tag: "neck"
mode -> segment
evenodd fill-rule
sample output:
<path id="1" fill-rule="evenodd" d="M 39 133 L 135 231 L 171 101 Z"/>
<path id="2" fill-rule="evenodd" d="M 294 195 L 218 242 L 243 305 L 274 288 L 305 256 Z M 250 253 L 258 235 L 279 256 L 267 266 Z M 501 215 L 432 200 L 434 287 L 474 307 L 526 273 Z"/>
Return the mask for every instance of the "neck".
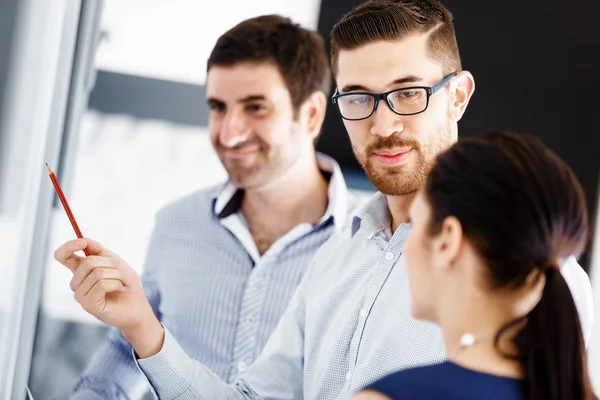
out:
<path id="1" fill-rule="evenodd" d="M 447 356 L 449 360 L 470 369 L 513 378 L 522 378 L 522 370 L 520 364 L 516 361 L 506 357 L 502 354 L 516 354 L 511 338 L 516 331 L 507 332 L 495 346 L 495 337 L 498 331 L 507 323 L 518 316 L 506 313 L 507 307 L 497 301 L 491 301 L 484 295 L 479 296 L 469 296 L 465 301 L 455 302 L 447 302 L 447 311 L 442 314 L 449 316 L 440 322 L 444 335 Z M 472 334 L 475 338 L 474 344 L 461 347 L 461 340 L 465 334 Z M 462 305 L 456 308 L 457 303 Z"/>
<path id="2" fill-rule="evenodd" d="M 416 193 L 406 195 L 398 196 L 387 196 L 388 207 L 389 207 L 392 218 L 392 233 L 394 233 L 398 227 L 403 223 L 409 222 L 409 209 L 411 204 L 413 200 L 416 195 Z"/>
<path id="3" fill-rule="evenodd" d="M 251 227 L 251 232 L 267 231 L 278 237 L 290 230 L 295 226 L 301 223 L 315 224 L 325 213 L 328 203 L 328 183 L 322 175 L 319 169 L 316 158 L 303 157 L 307 161 L 300 161 L 283 174 L 276 180 L 265 186 L 246 190 L 242 202 L 241 208 L 244 215 Z"/>

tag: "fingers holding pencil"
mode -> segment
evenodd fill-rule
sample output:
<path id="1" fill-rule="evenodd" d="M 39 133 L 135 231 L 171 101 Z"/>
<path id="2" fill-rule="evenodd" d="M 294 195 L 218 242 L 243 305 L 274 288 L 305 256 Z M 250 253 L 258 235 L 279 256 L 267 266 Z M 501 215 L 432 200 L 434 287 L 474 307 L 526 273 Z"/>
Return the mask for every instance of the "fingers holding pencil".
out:
<path id="1" fill-rule="evenodd" d="M 140 279 L 135 270 L 120 257 L 97 242 L 89 239 L 78 239 L 66 242 L 54 252 L 55 259 L 73 272 L 70 288 L 74 292 L 75 300 L 81 305 L 84 310 L 110 325 L 123 329 L 139 326 L 142 321 L 148 320 L 148 315 L 153 316 L 153 312 L 146 298 Z M 90 255 L 86 257 L 77 256 L 76 252 L 83 250 L 83 248 L 87 248 Z"/>
<path id="2" fill-rule="evenodd" d="M 89 239 L 74 239 L 66 242 L 55 250 L 53 258 L 66 267 L 77 276 L 81 274 L 86 274 L 94 268 L 101 267 L 117 268 L 121 264 L 126 264 L 118 255 L 106 248 L 99 242 Z M 84 249 L 88 250 L 89 257 L 82 257 L 76 254 L 79 251 L 83 251 Z"/>
<path id="3" fill-rule="evenodd" d="M 117 267 L 110 258 L 95 256 L 90 256 L 83 259 L 73 274 L 70 285 L 71 290 L 75 292 L 83 283 L 91 273 L 99 274 L 103 271 L 107 271 L 107 278 L 116 278 L 115 272 L 119 271 Z M 127 285 L 125 281 L 122 284 Z"/>

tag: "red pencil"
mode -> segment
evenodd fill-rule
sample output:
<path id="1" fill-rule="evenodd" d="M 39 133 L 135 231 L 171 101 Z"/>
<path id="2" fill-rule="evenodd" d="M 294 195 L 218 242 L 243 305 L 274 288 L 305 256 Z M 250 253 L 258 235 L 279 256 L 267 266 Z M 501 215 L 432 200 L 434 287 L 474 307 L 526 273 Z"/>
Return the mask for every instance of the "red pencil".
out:
<path id="1" fill-rule="evenodd" d="M 61 187 L 54 172 L 48 164 L 46 163 L 47 170 L 50 178 L 54 186 L 56 192 L 70 221 L 73 228 L 78 238 L 83 239 L 83 236 L 76 221 Z M 89 252 L 87 248 L 83 249 L 86 256 L 90 256 Z"/>

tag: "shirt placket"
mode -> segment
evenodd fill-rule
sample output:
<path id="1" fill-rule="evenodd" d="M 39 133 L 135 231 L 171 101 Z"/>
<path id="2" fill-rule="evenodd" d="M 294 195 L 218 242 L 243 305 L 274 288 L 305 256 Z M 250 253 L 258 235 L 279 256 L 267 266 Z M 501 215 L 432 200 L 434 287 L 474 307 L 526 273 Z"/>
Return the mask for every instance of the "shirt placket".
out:
<path id="1" fill-rule="evenodd" d="M 271 266 L 271 258 L 263 257 L 260 262 L 256 264 L 249 277 L 243 297 L 239 321 L 235 339 L 232 368 L 230 376 L 233 380 L 237 376 L 245 371 L 249 365 L 253 362 L 255 357 L 258 329 L 262 313 Z"/>
<path id="2" fill-rule="evenodd" d="M 379 257 L 372 276 L 365 292 L 361 306 L 358 313 L 358 322 L 351 341 L 348 360 L 348 366 L 346 376 L 345 391 L 348 392 L 352 389 L 352 380 L 362 341 L 363 333 L 371 311 L 371 309 L 393 268 L 401 255 L 403 244 L 403 238 L 399 235 L 394 235 L 388 243 L 385 239 L 383 231 L 369 238 L 369 240 L 374 240 L 383 251 Z"/>
<path id="3" fill-rule="evenodd" d="M 232 362 L 230 369 L 229 380 L 231 382 L 248 368 L 257 355 L 258 328 L 263 312 L 264 303 L 272 270 L 280 254 L 288 244 L 311 232 L 313 228 L 310 224 L 299 224 L 277 241 L 260 257 L 251 234 L 247 227 L 241 214 L 235 214 L 230 217 L 221 221 L 223 225 L 233 233 L 244 246 L 255 263 L 253 268 L 249 275 L 242 301 L 238 325 L 236 330 Z"/>

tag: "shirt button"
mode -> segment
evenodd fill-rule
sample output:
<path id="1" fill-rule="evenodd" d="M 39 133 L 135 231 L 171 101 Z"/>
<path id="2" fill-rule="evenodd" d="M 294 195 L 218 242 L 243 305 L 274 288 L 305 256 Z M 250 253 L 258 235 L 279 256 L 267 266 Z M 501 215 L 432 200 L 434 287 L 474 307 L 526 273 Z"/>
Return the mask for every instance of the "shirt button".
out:
<path id="1" fill-rule="evenodd" d="M 352 376 L 352 373 L 350 372 L 349 371 L 346 375 L 345 379 L 348 381 L 351 380 Z"/>
<path id="2" fill-rule="evenodd" d="M 255 318 L 253 316 L 249 316 L 247 319 L 248 322 L 252 324 L 253 322 L 254 324 Z"/>
<path id="3" fill-rule="evenodd" d="M 367 309 L 364 308 L 360 310 L 360 318 L 364 318 L 366 317 L 368 312 Z"/>
<path id="4" fill-rule="evenodd" d="M 388 260 L 392 260 L 394 258 L 394 254 L 392 252 L 388 252 L 385 254 L 385 258 Z"/>
<path id="5" fill-rule="evenodd" d="M 247 365 L 244 361 L 240 361 L 237 366 L 239 372 L 243 372 L 246 371 L 247 367 Z"/>

